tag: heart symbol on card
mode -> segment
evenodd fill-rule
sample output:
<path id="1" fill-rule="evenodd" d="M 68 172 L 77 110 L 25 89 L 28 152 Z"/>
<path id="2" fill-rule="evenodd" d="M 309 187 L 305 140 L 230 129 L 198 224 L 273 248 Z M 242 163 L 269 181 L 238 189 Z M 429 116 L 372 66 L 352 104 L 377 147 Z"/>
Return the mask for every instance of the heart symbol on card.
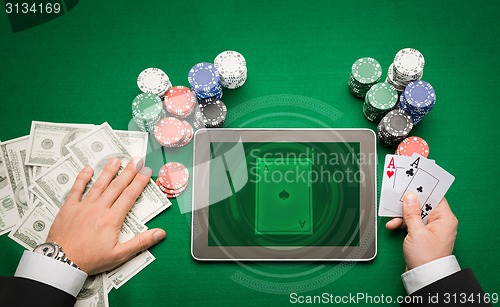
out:
<path id="1" fill-rule="evenodd" d="M 394 171 L 387 171 L 387 174 L 390 179 L 394 174 Z"/>

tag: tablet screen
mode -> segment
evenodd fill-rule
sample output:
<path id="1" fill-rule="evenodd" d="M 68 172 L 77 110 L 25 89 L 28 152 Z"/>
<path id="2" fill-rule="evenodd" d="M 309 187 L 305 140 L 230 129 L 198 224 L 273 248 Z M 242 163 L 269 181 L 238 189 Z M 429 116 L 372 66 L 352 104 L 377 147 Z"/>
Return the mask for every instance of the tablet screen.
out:
<path id="1" fill-rule="evenodd" d="M 359 193 L 360 189 L 359 144 L 354 142 L 310 143 L 289 142 L 269 143 L 256 142 L 242 143 L 212 143 L 211 150 L 212 157 L 223 157 L 224 171 L 220 171 L 221 165 L 213 163 L 210 168 L 210 183 L 218 183 L 228 180 L 231 195 L 224 199 L 212 202 L 208 209 L 209 238 L 207 243 L 211 246 L 357 246 L 359 242 Z M 235 150 L 237 146 L 242 146 L 242 155 L 234 160 L 227 153 Z M 217 196 L 223 187 L 217 184 L 211 184 L 209 195 Z M 227 172 L 228 168 L 237 172 Z M 246 178 L 245 182 L 241 182 L 241 178 Z M 228 166 L 235 163 L 236 167 Z"/>

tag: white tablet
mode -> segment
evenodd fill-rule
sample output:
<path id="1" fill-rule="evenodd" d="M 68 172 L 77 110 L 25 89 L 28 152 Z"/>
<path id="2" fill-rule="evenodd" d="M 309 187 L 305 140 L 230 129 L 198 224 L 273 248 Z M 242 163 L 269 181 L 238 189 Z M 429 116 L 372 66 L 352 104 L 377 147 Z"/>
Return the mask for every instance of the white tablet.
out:
<path id="1" fill-rule="evenodd" d="M 366 261 L 374 258 L 377 251 L 376 220 L 376 137 L 373 131 L 366 129 L 200 129 L 194 136 L 192 237 L 191 252 L 195 260 L 285 260 Z"/>

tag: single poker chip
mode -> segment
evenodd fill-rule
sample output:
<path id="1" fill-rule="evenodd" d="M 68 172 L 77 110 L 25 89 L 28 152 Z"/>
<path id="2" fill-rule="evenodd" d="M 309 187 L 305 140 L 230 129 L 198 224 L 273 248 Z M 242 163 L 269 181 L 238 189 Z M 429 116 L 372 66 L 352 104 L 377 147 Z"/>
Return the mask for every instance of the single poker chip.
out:
<path id="1" fill-rule="evenodd" d="M 208 128 L 220 128 L 225 121 L 227 113 L 227 109 L 225 105 L 222 101 L 215 98 L 212 98 L 200 101 L 199 109 L 195 113 L 195 120 L 199 123 Z"/>
<path id="2" fill-rule="evenodd" d="M 352 76 L 358 83 L 363 84 L 373 84 L 379 81 L 382 74 L 382 70 L 380 65 L 378 61 L 373 58 L 369 57 L 364 57 L 359 59 L 352 65 L 351 70 Z"/>
<path id="3" fill-rule="evenodd" d="M 167 189 L 173 190 L 177 190 L 181 188 L 186 185 L 189 179 L 189 172 L 187 168 L 182 164 L 178 162 L 170 162 L 161 167 L 158 176 L 158 181 L 161 185 Z"/>
<path id="4" fill-rule="evenodd" d="M 385 82 L 381 82 L 376 84 L 370 88 L 371 89 L 367 92 L 366 99 L 369 105 L 378 110 L 383 110 L 381 111 L 389 110 L 393 109 L 396 105 L 398 101 L 398 94 L 395 88 L 390 84 Z"/>
<path id="5" fill-rule="evenodd" d="M 154 129 L 154 135 L 157 141 L 163 146 L 172 147 L 179 143 L 184 136 L 186 132 L 183 123 L 179 119 L 172 117 L 167 117 L 160 120 L 157 124 Z"/>
<path id="6" fill-rule="evenodd" d="M 205 62 L 201 62 L 193 66 L 190 70 L 188 74 L 188 81 L 192 89 L 197 91 L 210 92 L 215 88 L 220 85 L 220 79 L 218 71 L 212 63 Z"/>
<path id="7" fill-rule="evenodd" d="M 147 92 L 151 92 L 158 95 L 163 96 L 168 89 L 172 86 L 168 76 L 165 72 L 158 68 L 147 68 L 140 73 L 137 79 L 137 84 L 140 90 L 145 93 Z"/>
<path id="8" fill-rule="evenodd" d="M 158 95 L 157 95 L 150 92 L 137 95 L 134 99 L 132 103 L 132 114 L 134 118 L 138 121 L 143 122 L 147 122 L 156 120 L 163 112 L 162 102 Z"/>
<path id="9" fill-rule="evenodd" d="M 411 107 L 418 108 L 426 108 L 434 105 L 436 100 L 436 96 L 435 91 L 431 84 L 427 82 L 422 80 L 413 81 L 408 84 L 403 92 L 404 98 Z"/>
<path id="10" fill-rule="evenodd" d="M 399 144 L 397 149 L 396 152 L 397 155 L 407 156 L 411 156 L 415 153 L 416 153 L 427 158 L 429 154 L 429 147 L 426 141 L 421 138 L 416 136 L 412 136 L 405 139 Z"/>
<path id="11" fill-rule="evenodd" d="M 411 117 L 403 110 L 399 109 L 391 110 L 387 115 L 383 117 L 381 123 L 385 131 L 387 131 L 391 136 L 398 137 L 405 137 L 409 134 L 413 127 L 413 121 Z"/>
<path id="12" fill-rule="evenodd" d="M 164 103 L 167 111 L 173 115 L 182 118 L 186 118 L 192 114 L 198 101 L 195 94 L 190 90 L 182 86 L 182 89 L 174 90 L 170 89 L 165 96 Z M 187 91 L 184 90 L 187 89 Z"/>
<path id="13" fill-rule="evenodd" d="M 394 68 L 396 73 L 400 75 L 409 77 L 413 76 L 417 76 L 423 73 L 423 71 L 425 64 L 425 60 L 422 54 L 418 50 L 411 48 L 404 48 L 397 53 L 394 59 Z"/>

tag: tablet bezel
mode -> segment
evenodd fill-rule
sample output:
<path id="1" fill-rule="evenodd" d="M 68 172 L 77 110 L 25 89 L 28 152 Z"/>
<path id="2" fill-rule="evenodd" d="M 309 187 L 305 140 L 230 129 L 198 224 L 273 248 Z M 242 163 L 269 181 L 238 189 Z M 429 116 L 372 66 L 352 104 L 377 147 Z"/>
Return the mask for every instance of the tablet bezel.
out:
<path id="1" fill-rule="evenodd" d="M 369 129 L 332 129 L 254 128 L 238 129 L 227 128 L 223 129 L 199 129 L 194 136 L 192 207 L 191 254 L 194 259 L 201 261 L 345 261 L 368 261 L 374 259 L 377 253 L 377 235 L 376 212 L 377 196 L 376 189 L 377 185 L 376 166 L 377 162 L 375 133 Z M 360 169 L 366 176 L 365 182 L 360 184 L 360 193 L 359 246 L 292 246 L 288 247 L 266 246 L 208 246 L 208 189 L 205 184 L 209 183 L 210 143 L 215 142 L 241 142 L 358 142 L 360 146 L 360 155 L 367 157 L 368 162 L 360 165 Z"/>

